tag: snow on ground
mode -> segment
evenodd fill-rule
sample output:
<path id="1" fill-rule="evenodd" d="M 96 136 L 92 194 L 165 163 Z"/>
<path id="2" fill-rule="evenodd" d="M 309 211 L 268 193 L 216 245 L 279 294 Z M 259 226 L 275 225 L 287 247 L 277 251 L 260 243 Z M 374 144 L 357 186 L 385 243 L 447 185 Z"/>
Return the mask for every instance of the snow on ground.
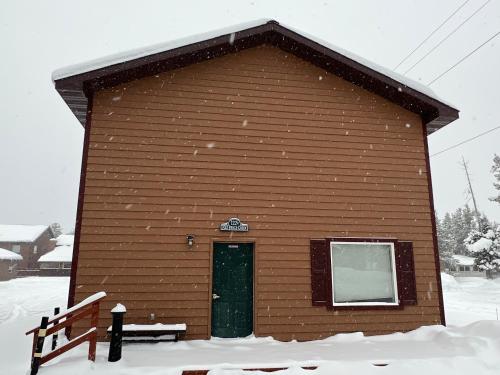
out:
<path id="1" fill-rule="evenodd" d="M 407 334 L 397 333 L 392 335 L 365 337 L 360 333 L 344 334 L 313 342 L 278 342 L 269 337 L 260 338 L 199 340 L 152 344 L 124 344 L 122 360 L 116 363 L 107 363 L 108 344 L 98 343 L 97 358 L 95 364 L 86 360 L 87 343 L 44 365 L 39 375 L 78 375 L 82 374 L 105 375 L 179 375 L 181 369 L 211 369 L 211 375 L 256 375 L 247 371 L 243 373 L 235 368 L 290 367 L 273 375 L 292 375 L 397 374 L 456 375 L 476 373 L 481 375 L 498 374 L 500 367 L 500 322 L 496 320 L 495 306 L 500 307 L 500 280 L 489 280 L 474 278 L 455 278 L 443 274 L 443 284 L 445 291 L 445 302 L 449 327 L 434 326 L 421 328 Z M 0 282 L 0 374 L 26 374 L 29 366 L 31 337 L 25 337 L 24 332 L 38 324 L 42 314 L 49 314 L 54 306 L 65 306 L 69 278 L 40 278 L 33 277 Z M 299 366 L 319 366 L 317 370 L 303 370 Z M 375 367 L 373 363 L 389 363 L 384 367 Z M 470 323 L 481 319 L 492 319 L 488 321 Z"/>
<path id="2" fill-rule="evenodd" d="M 500 279 L 490 280 L 478 277 L 460 277 L 454 278 L 452 275 L 442 274 L 442 279 L 444 294 L 444 301 L 447 325 L 456 325 L 461 326 L 479 320 L 495 320 L 500 319 Z"/>
<path id="3" fill-rule="evenodd" d="M 32 341 L 32 337 L 25 336 L 25 332 L 40 324 L 41 315 L 51 315 L 54 307 L 59 306 L 63 309 L 66 305 L 69 282 L 69 277 L 27 277 L 0 282 L 0 374 L 11 375 L 25 374 L 29 366 Z"/>

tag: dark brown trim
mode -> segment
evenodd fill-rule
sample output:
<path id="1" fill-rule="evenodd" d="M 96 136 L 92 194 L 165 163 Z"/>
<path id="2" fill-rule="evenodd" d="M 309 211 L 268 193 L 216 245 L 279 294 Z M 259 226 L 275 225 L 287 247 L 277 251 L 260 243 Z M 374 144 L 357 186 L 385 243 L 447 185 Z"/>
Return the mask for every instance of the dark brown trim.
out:
<path id="1" fill-rule="evenodd" d="M 423 130 L 423 134 L 424 148 L 425 158 L 427 177 L 429 197 L 430 210 L 432 229 L 433 243 L 436 275 L 437 279 L 437 285 L 439 300 L 440 315 L 441 319 L 441 324 L 445 326 L 446 325 L 444 304 L 441 279 L 440 270 L 440 262 L 438 248 L 438 244 L 436 223 L 435 210 L 434 206 L 433 197 L 432 181 L 430 163 L 428 145 L 427 138 L 428 136 L 426 127 L 422 126 Z"/>
<path id="2" fill-rule="evenodd" d="M 77 273 L 80 241 L 82 218 L 85 188 L 87 164 L 88 157 L 91 126 L 91 121 L 93 100 L 93 96 L 91 94 L 88 99 L 86 123 L 83 146 L 82 157 L 80 180 L 76 221 L 72 263 L 67 308 L 72 307 L 75 303 L 76 273 Z M 69 338 L 71 332 L 67 330 L 66 334 Z"/>
<path id="3" fill-rule="evenodd" d="M 394 238 L 369 238 L 347 237 L 331 237 L 326 239 L 328 246 L 328 255 L 330 270 L 328 274 L 329 278 L 328 283 L 329 293 L 327 297 L 329 298 L 327 308 L 329 310 L 357 311 L 362 310 L 401 310 L 405 307 L 401 301 L 402 286 L 397 268 L 397 264 L 395 270 L 397 279 L 398 299 L 398 304 L 396 305 L 385 306 L 381 305 L 372 306 L 368 305 L 362 306 L 333 306 L 332 279 L 331 256 L 330 245 L 331 241 L 346 242 L 367 242 L 371 243 L 386 242 L 390 242 L 394 244 L 395 257 L 398 245 L 398 240 Z"/>
<path id="4" fill-rule="evenodd" d="M 429 134 L 458 118 L 458 110 L 405 85 L 385 75 L 280 25 L 275 21 L 270 21 L 264 24 L 237 32 L 231 35 L 227 34 L 207 40 L 97 69 L 87 72 L 55 80 L 56 88 L 76 116 L 84 126 L 86 121 L 83 114 L 88 94 L 99 90 L 195 63 L 201 62 L 263 44 L 270 44 L 295 55 L 319 67 L 348 81 L 385 98 L 420 116 L 426 125 Z"/>

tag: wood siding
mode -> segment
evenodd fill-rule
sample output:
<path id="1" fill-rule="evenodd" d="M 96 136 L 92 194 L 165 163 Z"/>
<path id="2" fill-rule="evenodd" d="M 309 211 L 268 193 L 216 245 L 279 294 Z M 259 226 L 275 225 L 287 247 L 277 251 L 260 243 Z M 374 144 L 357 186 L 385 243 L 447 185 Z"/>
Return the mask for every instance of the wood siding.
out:
<path id="1" fill-rule="evenodd" d="M 255 335 L 260 336 L 272 335 L 278 339 L 315 339 L 341 332 L 360 331 L 371 334 L 410 330 L 422 325 L 440 323 L 440 316 L 422 123 L 418 116 L 274 47 L 261 46 L 98 92 L 94 94 L 76 285 L 76 303 L 95 291 L 105 290 L 109 295 L 102 303 L 100 326 L 105 329 L 110 323 L 110 309 L 118 302 L 126 304 L 126 322 L 147 323 L 153 312 L 156 322 L 173 323 L 185 322 L 188 326 L 188 338 L 207 338 L 210 334 L 211 246 L 213 240 L 255 240 Z M 399 310 L 328 311 L 323 307 L 313 307 L 311 301 L 309 240 L 334 236 L 391 237 L 413 242 L 414 247 L 418 304 Z M 250 225 L 249 233 L 221 233 L 217 227 L 234 215 Z M 186 244 L 186 234 L 195 234 L 195 244 L 191 250 Z"/>

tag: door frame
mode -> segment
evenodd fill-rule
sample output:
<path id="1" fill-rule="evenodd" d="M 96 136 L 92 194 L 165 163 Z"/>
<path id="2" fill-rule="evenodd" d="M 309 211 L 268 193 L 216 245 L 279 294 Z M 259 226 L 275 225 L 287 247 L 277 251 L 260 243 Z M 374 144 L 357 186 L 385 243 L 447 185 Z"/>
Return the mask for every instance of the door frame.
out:
<path id="1" fill-rule="evenodd" d="M 215 237 L 210 239 L 209 246 L 209 260 L 210 264 L 209 271 L 208 305 L 208 317 L 207 338 L 211 339 L 212 319 L 212 298 L 213 276 L 213 265 L 214 243 L 249 243 L 253 244 L 252 248 L 253 258 L 253 270 L 252 310 L 253 308 L 252 317 L 252 330 L 255 336 L 257 336 L 256 327 L 257 327 L 256 322 L 256 266 L 257 262 L 256 255 L 256 238 L 234 238 L 232 239 Z"/>

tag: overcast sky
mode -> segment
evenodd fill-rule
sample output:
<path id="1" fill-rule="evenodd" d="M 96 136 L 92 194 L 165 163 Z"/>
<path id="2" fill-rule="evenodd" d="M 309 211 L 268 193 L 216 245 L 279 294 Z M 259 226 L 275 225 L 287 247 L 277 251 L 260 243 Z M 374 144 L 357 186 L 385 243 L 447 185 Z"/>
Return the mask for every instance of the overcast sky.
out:
<path id="1" fill-rule="evenodd" d="M 365 58 L 392 69 L 465 0 L 365 1 L 267 1 L 133 1 L 39 1 L 3 0 L 0 15 L 0 42 L 2 54 L 0 68 L 0 223 L 18 223 L 35 224 L 60 222 L 66 230 L 72 229 L 75 221 L 84 130 L 54 89 L 51 74 L 55 69 L 111 54 L 192 35 L 260 18 L 271 18 L 353 52 Z M 434 154 L 464 140 L 500 125 L 500 72 L 500 35 L 431 86 L 444 99 L 460 109 L 460 119 L 429 137 L 430 154 Z M 490 171 L 494 154 L 500 154 L 500 129 L 430 159 L 436 208 L 440 216 L 467 203 L 465 174 L 460 165 L 462 155 L 468 161 L 478 205 L 493 220 L 500 221 L 500 205 L 487 199 L 495 194 L 492 175 Z M 500 0 L 491 0 L 487 5 L 409 73 L 409 77 L 426 84 L 500 30 Z M 397 70 L 402 73 L 488 0 L 470 0 L 454 18 Z"/>

